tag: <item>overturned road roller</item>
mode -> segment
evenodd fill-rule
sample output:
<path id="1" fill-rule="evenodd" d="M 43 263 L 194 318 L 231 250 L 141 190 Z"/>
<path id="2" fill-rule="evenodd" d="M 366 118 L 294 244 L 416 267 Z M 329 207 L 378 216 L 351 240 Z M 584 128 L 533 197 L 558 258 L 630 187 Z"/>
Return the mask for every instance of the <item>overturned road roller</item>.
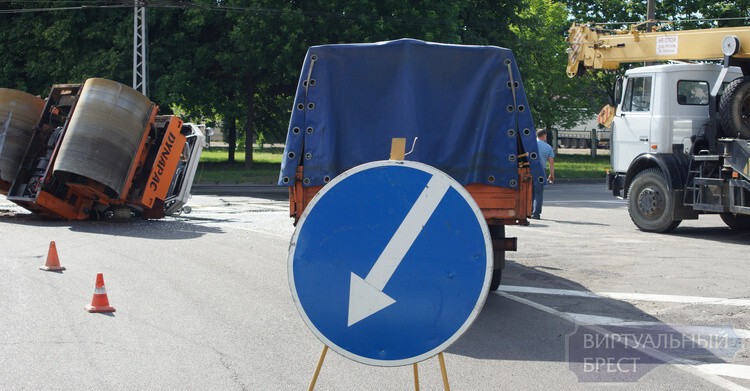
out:
<path id="1" fill-rule="evenodd" d="M 110 80 L 92 78 L 81 84 L 54 85 L 46 101 L 18 91 L 0 88 L 0 194 L 6 194 L 7 199 L 35 213 L 70 220 L 141 217 L 155 219 L 181 212 L 188 198 L 205 138 L 199 128 L 172 115 L 157 115 L 158 107 L 143 95 L 131 88 Z"/>

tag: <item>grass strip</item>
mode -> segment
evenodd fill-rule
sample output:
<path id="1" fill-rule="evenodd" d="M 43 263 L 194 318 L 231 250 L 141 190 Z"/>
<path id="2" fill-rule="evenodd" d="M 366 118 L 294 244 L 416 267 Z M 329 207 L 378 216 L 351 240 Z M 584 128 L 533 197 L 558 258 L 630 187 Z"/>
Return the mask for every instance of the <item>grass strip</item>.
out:
<path id="1" fill-rule="evenodd" d="M 605 178 L 607 169 L 611 169 L 609 156 L 598 156 L 595 158 L 583 155 L 557 155 L 555 159 L 555 173 L 556 179 L 590 179 Z"/>
<path id="2" fill-rule="evenodd" d="M 244 168 L 245 153 L 239 151 L 235 153 L 235 163 L 227 163 L 227 150 L 223 148 L 213 148 L 209 150 L 204 150 L 201 156 L 201 163 L 195 178 L 195 183 L 216 183 L 235 184 L 240 183 L 263 184 L 276 184 L 278 180 L 281 160 L 283 156 L 283 148 L 271 148 L 267 147 L 262 150 L 256 148 L 253 153 L 253 166 L 249 168 Z M 605 170 L 610 168 L 609 156 L 599 156 L 595 158 L 583 155 L 558 155 L 555 159 L 555 165 L 556 179 L 597 179 L 605 177 Z"/>

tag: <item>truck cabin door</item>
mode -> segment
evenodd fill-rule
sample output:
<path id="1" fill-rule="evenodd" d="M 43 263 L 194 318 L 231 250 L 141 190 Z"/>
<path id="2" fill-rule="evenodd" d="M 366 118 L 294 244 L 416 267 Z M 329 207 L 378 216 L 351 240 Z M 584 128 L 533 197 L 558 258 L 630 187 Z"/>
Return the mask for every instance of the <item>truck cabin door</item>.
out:
<path id="1" fill-rule="evenodd" d="M 626 172 L 631 162 L 639 155 L 649 151 L 649 145 L 652 121 L 653 79 L 652 75 L 635 75 L 626 78 L 622 101 L 615 119 L 612 135 L 612 153 L 611 162 L 616 172 Z"/>

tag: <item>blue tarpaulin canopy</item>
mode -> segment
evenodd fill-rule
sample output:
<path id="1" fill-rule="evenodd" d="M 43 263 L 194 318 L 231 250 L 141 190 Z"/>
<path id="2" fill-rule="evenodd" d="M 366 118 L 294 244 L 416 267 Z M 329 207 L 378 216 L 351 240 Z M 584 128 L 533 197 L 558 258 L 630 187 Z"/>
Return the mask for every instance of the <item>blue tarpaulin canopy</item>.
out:
<path id="1" fill-rule="evenodd" d="M 301 72 L 282 162 L 279 185 L 293 186 L 298 165 L 304 165 L 303 186 L 321 186 L 346 170 L 364 163 L 389 158 L 392 137 L 407 138 L 407 152 L 418 136 L 414 151 L 405 159 L 425 163 L 447 173 L 464 185 L 476 183 L 512 188 L 518 187 L 518 155 L 528 151 L 535 183 L 544 178 L 544 172 L 537 155 L 535 129 L 515 59 L 511 50 L 497 47 L 438 44 L 409 39 L 370 44 L 345 44 L 314 46 L 309 49 Z"/>

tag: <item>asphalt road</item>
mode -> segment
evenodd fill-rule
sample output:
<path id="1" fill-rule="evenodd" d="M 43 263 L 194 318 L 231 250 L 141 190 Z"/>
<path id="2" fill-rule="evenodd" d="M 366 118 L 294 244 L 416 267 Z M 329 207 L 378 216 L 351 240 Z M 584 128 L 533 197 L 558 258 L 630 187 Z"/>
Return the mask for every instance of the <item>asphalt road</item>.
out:
<path id="1" fill-rule="evenodd" d="M 29 215 L 0 196 L 0 389 L 164 389 L 295 390 L 306 389 L 323 346 L 304 325 L 292 300 L 287 280 L 287 250 L 293 230 L 283 195 L 272 191 L 270 196 L 193 196 L 192 213 L 159 221 L 103 222 L 57 222 Z M 518 237 L 518 252 L 509 253 L 501 290 L 490 295 L 480 316 L 468 332 L 445 352 L 450 387 L 455 390 L 641 390 L 750 390 L 750 234 L 729 231 L 715 215 L 684 223 L 671 235 L 640 233 L 630 221 L 623 201 L 613 199 L 599 184 L 555 184 L 548 187 L 542 219 L 524 227 L 508 227 L 507 234 Z M 316 390 L 413 390 L 411 367 L 383 368 L 358 364 L 331 352 L 325 360 Z M 118 310 L 113 315 L 89 314 L 82 308 L 91 301 L 96 272 L 103 272 L 110 304 Z M 437 358 L 419 364 L 421 389 L 437 390 L 442 388 Z M 40 272 L 50 241 L 56 241 L 64 273 Z"/>

